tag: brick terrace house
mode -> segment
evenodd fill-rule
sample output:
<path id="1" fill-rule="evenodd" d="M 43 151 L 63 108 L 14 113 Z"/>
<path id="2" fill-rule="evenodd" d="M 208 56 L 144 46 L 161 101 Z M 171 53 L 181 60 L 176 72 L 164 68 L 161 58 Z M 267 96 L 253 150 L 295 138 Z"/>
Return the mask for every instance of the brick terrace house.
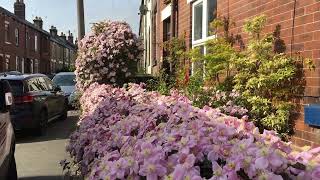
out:
<path id="1" fill-rule="evenodd" d="M 43 29 L 43 20 L 39 17 L 35 17 L 33 24 L 25 20 L 25 5 L 23 0 L 17 0 L 14 4 L 14 14 L 1 7 L 0 8 L 0 72 L 13 71 L 19 71 L 25 73 L 43 73 L 48 74 L 57 70 L 58 68 L 67 67 L 74 63 L 76 51 L 76 47 L 73 42 L 73 36 L 67 37 L 72 41 L 68 41 L 63 37 L 57 36 L 53 36 L 48 32 Z M 54 65 L 53 66 L 51 49 L 53 43 L 58 43 L 61 48 L 59 51 L 65 54 L 58 60 L 63 62 L 61 67 L 58 65 L 56 69 Z"/>
<path id="2" fill-rule="evenodd" d="M 242 32 L 242 28 L 244 21 L 258 15 L 265 14 L 268 18 L 267 26 L 264 33 L 272 33 L 278 24 L 281 28 L 280 35 L 286 44 L 286 53 L 301 52 L 304 57 L 308 58 L 312 58 L 316 67 L 315 71 L 306 72 L 306 78 L 307 84 L 303 104 L 315 103 L 319 103 L 320 98 L 320 2 L 317 0 L 142 0 L 140 10 L 141 17 L 140 22 L 140 36 L 144 39 L 145 47 L 144 57 L 140 63 L 140 69 L 146 69 L 146 73 L 156 75 L 161 67 L 164 54 L 161 44 L 173 37 L 184 37 L 188 49 L 199 46 L 204 54 L 207 51 L 204 45 L 205 41 L 214 37 L 210 35 L 209 23 L 213 21 L 216 17 L 229 17 L 236 25 L 230 30 L 235 34 L 240 34 L 246 43 L 246 37 Z M 302 112 L 300 117 L 295 124 L 295 134 L 291 141 L 298 145 L 320 145 L 320 128 L 310 126 L 304 123 L 304 117 Z"/>

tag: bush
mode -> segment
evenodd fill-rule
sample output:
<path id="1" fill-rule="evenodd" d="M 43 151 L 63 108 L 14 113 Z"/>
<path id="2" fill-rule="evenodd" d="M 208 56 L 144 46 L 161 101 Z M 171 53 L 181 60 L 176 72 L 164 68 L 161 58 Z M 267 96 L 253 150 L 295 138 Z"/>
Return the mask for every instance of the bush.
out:
<path id="1" fill-rule="evenodd" d="M 304 93 L 305 82 L 304 75 L 304 66 L 306 62 L 309 67 L 313 67 L 311 61 L 303 58 L 297 54 L 297 56 L 290 56 L 283 53 L 283 42 L 280 38 L 280 30 L 278 25 L 273 34 L 262 35 L 262 31 L 265 29 L 266 16 L 258 16 L 246 22 L 244 26 L 244 30 L 248 35 L 249 41 L 246 48 L 238 35 L 234 35 L 228 31 L 232 24 L 228 18 L 214 21 L 212 25 L 215 30 L 222 30 L 222 33 L 217 34 L 217 38 L 210 40 L 206 43 L 207 55 L 202 55 L 198 49 L 192 50 L 191 54 L 196 62 L 194 63 L 204 62 L 204 71 L 205 82 L 197 89 L 209 89 L 209 93 L 201 91 L 194 91 L 194 93 L 186 93 L 194 103 L 199 104 L 190 94 L 195 97 L 202 100 L 201 105 L 209 105 L 223 110 L 225 106 L 231 111 L 247 109 L 251 120 L 254 121 L 261 131 L 265 129 L 277 131 L 281 136 L 285 137 L 293 132 L 294 113 L 296 110 L 295 100 L 301 98 Z M 217 91 L 221 91 L 227 96 L 233 92 L 240 92 L 239 97 L 235 100 L 209 102 L 207 96 L 214 97 Z M 240 48 L 234 46 L 236 42 L 239 42 Z M 194 87 L 194 84 L 190 81 L 189 86 Z M 243 113 L 241 113 L 235 116 L 239 116 Z"/>
<path id="2" fill-rule="evenodd" d="M 163 96 L 156 92 L 146 92 L 140 85 L 130 84 L 128 89 L 120 88 L 114 88 L 109 85 L 92 84 L 83 95 L 81 101 L 84 106 L 79 129 L 71 135 L 70 142 L 67 148 L 74 160 L 74 164 L 79 167 L 80 172 L 88 179 L 145 179 L 149 180 L 158 179 L 173 179 L 177 180 L 192 179 L 228 179 L 232 180 L 241 179 L 314 179 L 320 178 L 320 148 L 306 151 L 302 153 L 293 152 L 287 143 L 282 142 L 273 131 L 266 131 L 261 135 L 253 124 L 237 118 L 221 114 L 219 110 L 206 107 L 202 109 L 193 107 L 188 99 L 173 90 L 170 96 Z"/>
<path id="3" fill-rule="evenodd" d="M 305 84 L 303 66 L 305 62 L 303 58 L 297 57 L 291 57 L 285 54 L 275 52 L 273 49 L 275 42 L 275 38 L 271 35 L 266 35 L 262 36 L 261 33 L 265 26 L 266 20 L 266 16 L 258 16 L 245 23 L 244 29 L 249 35 L 249 42 L 247 48 L 243 51 L 241 56 L 235 62 L 236 74 L 234 78 L 235 85 L 234 88 L 241 93 L 247 102 L 246 107 L 249 109 L 251 118 L 263 129 L 272 129 L 281 134 L 289 134 L 293 131 L 292 120 L 293 120 L 291 115 L 295 109 L 294 100 L 302 96 L 304 92 L 304 88 Z"/>
<path id="4" fill-rule="evenodd" d="M 81 91 L 83 91 L 93 83 L 108 83 L 120 85 L 126 82 L 127 78 L 133 75 L 137 70 L 137 61 L 142 52 L 141 43 L 133 32 L 128 24 L 124 22 L 113 21 L 106 21 L 93 24 L 92 32 L 84 37 L 79 44 L 78 56 L 76 62 L 77 88 Z"/>

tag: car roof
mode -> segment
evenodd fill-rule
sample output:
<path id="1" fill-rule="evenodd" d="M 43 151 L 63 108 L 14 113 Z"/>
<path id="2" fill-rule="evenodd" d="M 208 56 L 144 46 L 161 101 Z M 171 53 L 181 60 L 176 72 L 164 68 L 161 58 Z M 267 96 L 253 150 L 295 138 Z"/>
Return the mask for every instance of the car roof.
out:
<path id="1" fill-rule="evenodd" d="M 56 74 L 55 75 L 55 76 L 62 75 L 75 75 L 75 73 L 73 72 L 61 72 Z"/>
<path id="2" fill-rule="evenodd" d="M 0 73 L 0 79 L 3 80 L 24 80 L 29 79 L 35 77 L 47 77 L 46 75 L 42 74 L 29 74 L 13 75 L 5 75 L 5 73 Z"/>

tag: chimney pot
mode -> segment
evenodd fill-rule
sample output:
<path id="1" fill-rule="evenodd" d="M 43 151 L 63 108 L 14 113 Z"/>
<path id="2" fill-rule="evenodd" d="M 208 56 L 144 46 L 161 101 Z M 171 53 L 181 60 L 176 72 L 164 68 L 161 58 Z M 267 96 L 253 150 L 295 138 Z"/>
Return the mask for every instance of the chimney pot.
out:
<path id="1" fill-rule="evenodd" d="M 24 20 L 25 20 L 25 5 L 23 0 L 16 0 L 16 2 L 14 4 L 14 14 L 20 18 Z"/>
<path id="2" fill-rule="evenodd" d="M 50 31 L 51 36 L 56 37 L 58 35 L 58 31 L 56 27 L 55 26 L 51 26 Z"/>
<path id="3" fill-rule="evenodd" d="M 41 17 L 37 17 L 37 15 L 34 20 L 32 21 L 34 21 L 34 25 L 39 28 L 42 29 L 43 29 L 43 21 Z"/>

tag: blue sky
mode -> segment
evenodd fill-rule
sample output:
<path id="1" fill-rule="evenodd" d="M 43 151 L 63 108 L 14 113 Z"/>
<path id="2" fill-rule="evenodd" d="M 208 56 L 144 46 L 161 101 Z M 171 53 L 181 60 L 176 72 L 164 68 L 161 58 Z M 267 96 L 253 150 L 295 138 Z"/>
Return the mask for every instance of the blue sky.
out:
<path id="1" fill-rule="evenodd" d="M 52 24 L 53 25 L 56 26 L 60 34 L 61 31 L 66 32 L 69 30 L 75 34 L 77 34 L 77 23 L 76 0 L 25 0 L 26 8 L 26 15 L 28 21 L 33 22 L 32 20 L 35 16 L 39 16 L 43 18 L 44 22 L 44 29 L 48 30 Z M 140 0 L 84 0 L 85 6 L 85 10 L 86 32 L 90 30 L 91 25 L 89 24 L 91 23 L 107 19 L 116 20 L 124 20 L 128 22 L 136 33 L 138 32 L 139 22 L 139 17 L 138 12 L 139 10 Z M 0 0 L 0 6 L 5 8 L 12 12 L 13 12 L 13 5 L 16 0 Z"/>

